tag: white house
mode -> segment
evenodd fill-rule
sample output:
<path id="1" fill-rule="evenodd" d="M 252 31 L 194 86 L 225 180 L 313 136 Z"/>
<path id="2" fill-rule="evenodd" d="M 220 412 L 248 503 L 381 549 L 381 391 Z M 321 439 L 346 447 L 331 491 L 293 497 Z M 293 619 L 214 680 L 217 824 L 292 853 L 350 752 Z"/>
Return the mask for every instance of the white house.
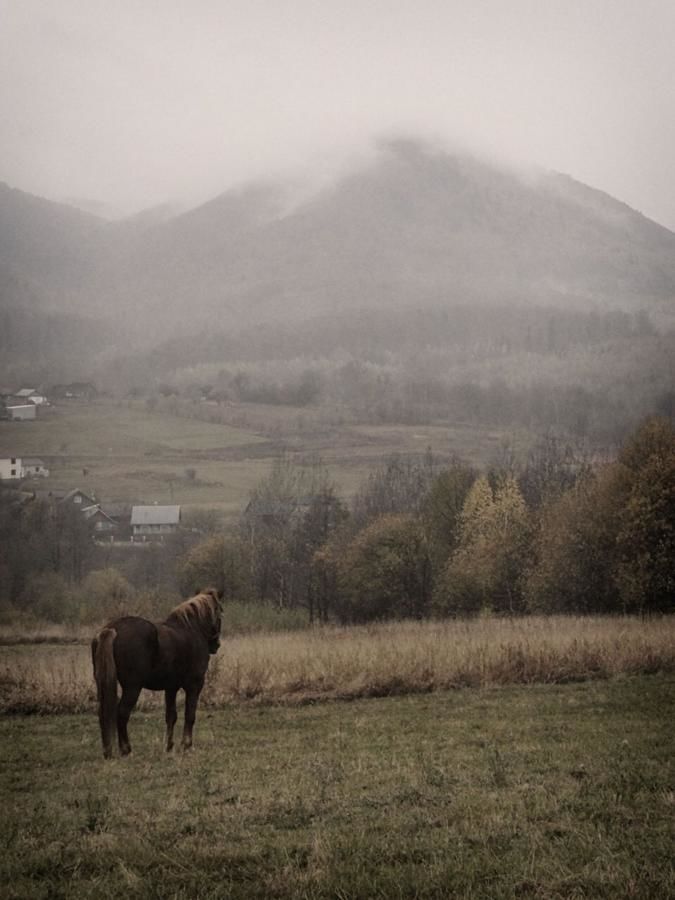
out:
<path id="1" fill-rule="evenodd" d="M 23 403 L 30 402 L 37 406 L 48 404 L 48 398 L 35 389 L 31 388 L 22 388 L 14 394 L 15 398 Z"/>
<path id="2" fill-rule="evenodd" d="M 144 540 L 163 540 L 165 536 L 175 533 L 179 529 L 181 512 L 180 506 L 165 506 L 153 505 L 151 506 L 133 506 L 131 515 L 132 541 L 137 539 Z"/>
<path id="3" fill-rule="evenodd" d="M 31 457 L 29 458 L 23 458 L 22 465 L 23 477 L 27 478 L 36 477 L 48 477 L 50 473 L 43 460 Z"/>
<path id="4" fill-rule="evenodd" d="M 5 480 L 19 480 L 23 477 L 22 472 L 22 462 L 21 458 L 0 458 L 0 479 Z"/>
<path id="5" fill-rule="evenodd" d="M 18 480 L 37 476 L 40 477 L 48 477 L 49 471 L 42 460 L 37 458 L 25 458 L 11 457 L 9 458 L 0 458 L 0 479 L 7 480 Z"/>

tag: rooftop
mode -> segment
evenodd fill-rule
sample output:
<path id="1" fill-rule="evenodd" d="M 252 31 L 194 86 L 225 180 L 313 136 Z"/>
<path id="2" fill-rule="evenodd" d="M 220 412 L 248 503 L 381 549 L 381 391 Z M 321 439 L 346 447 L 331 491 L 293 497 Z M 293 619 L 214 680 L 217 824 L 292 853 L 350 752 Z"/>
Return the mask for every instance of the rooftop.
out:
<path id="1" fill-rule="evenodd" d="M 131 525 L 138 525 L 179 524 L 180 520 L 180 506 L 166 506 L 152 505 L 150 506 L 133 506 L 131 516 Z"/>

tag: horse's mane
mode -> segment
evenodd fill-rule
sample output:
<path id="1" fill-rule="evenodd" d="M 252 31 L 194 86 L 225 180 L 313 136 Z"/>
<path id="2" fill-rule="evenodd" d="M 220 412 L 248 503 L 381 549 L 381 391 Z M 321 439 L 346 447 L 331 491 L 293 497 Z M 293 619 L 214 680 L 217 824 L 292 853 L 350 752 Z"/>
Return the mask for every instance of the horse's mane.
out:
<path id="1" fill-rule="evenodd" d="M 173 620 L 189 626 L 194 624 L 201 625 L 215 626 L 218 618 L 219 598 L 216 589 L 205 589 L 198 594 L 182 602 L 172 610 L 165 622 Z"/>

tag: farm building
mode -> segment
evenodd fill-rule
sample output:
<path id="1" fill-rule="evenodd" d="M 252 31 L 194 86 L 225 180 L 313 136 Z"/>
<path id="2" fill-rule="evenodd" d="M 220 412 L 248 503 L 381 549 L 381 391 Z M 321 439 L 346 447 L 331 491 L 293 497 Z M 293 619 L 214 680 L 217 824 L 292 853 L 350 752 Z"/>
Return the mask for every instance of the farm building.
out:
<path id="1" fill-rule="evenodd" d="M 108 537 L 113 538 L 119 529 L 118 523 L 104 510 L 100 504 L 94 504 L 94 505 L 81 509 L 82 515 L 97 537 Z"/>
<path id="2" fill-rule="evenodd" d="M 96 398 L 98 393 L 96 388 L 91 382 L 75 382 L 68 384 L 58 384 L 53 386 L 50 390 L 50 394 L 54 399 L 63 400 L 81 400 L 90 402 Z"/>
<path id="3" fill-rule="evenodd" d="M 10 458 L 0 458 L 0 479 L 5 480 L 20 480 L 22 477 L 22 459 L 12 457 Z"/>
<path id="4" fill-rule="evenodd" d="M 73 489 L 65 494 L 58 502 L 62 504 L 70 503 L 81 510 L 94 506 L 96 502 L 95 498 L 88 495 L 80 489 Z"/>
<path id="5" fill-rule="evenodd" d="M 11 457 L 0 459 L 0 479 L 15 480 L 37 476 L 46 477 L 49 475 L 49 471 L 42 460 L 34 457 L 26 458 Z"/>
<path id="6" fill-rule="evenodd" d="M 31 457 L 29 458 L 23 458 L 22 463 L 23 477 L 27 478 L 34 477 L 49 477 L 49 470 L 42 459 Z"/>
<path id="7" fill-rule="evenodd" d="M 151 506 L 133 506 L 131 516 L 132 540 L 162 539 L 166 536 L 177 532 L 180 525 L 181 506 L 165 506 L 153 505 Z"/>
<path id="8" fill-rule="evenodd" d="M 13 405 L 7 405 L 6 410 L 11 420 L 34 420 L 36 417 L 37 406 L 33 403 L 27 403 L 29 404 Z"/>
<path id="9" fill-rule="evenodd" d="M 32 491 L 32 494 L 35 500 L 51 504 L 60 503 L 64 498 L 68 492 L 64 489 L 58 488 L 37 488 Z"/>
<path id="10" fill-rule="evenodd" d="M 48 398 L 37 390 L 32 388 L 22 388 L 13 395 L 19 403 L 25 403 L 30 402 L 37 406 L 48 404 Z"/>

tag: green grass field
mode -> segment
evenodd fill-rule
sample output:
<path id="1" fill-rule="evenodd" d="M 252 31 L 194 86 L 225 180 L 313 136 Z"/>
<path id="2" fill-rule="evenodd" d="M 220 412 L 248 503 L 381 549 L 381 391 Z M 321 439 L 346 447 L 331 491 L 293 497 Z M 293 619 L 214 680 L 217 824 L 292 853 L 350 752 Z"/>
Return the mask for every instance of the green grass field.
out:
<path id="1" fill-rule="evenodd" d="M 174 503 L 197 506 L 211 506 L 232 513 L 240 508 L 251 489 L 268 470 L 269 460 L 257 456 L 257 447 L 265 441 L 255 433 L 230 426 L 198 421 L 109 402 L 64 406 L 48 410 L 35 422 L 0 422 L 0 455 L 37 456 L 45 459 L 50 469 L 50 478 L 31 481 L 31 486 L 41 488 L 71 488 L 77 486 L 103 500 L 136 503 Z M 191 479 L 185 472 L 193 468 L 197 475 Z"/>
<path id="2" fill-rule="evenodd" d="M 35 479 L 28 487 L 67 489 L 77 486 L 103 500 L 136 503 L 174 503 L 189 507 L 212 507 L 233 515 L 244 506 L 253 487 L 268 473 L 272 460 L 285 450 L 301 459 L 320 456 L 341 491 L 348 497 L 383 458 L 395 452 L 406 454 L 423 453 L 430 447 L 443 459 L 455 453 L 477 463 L 485 463 L 497 453 L 505 435 L 495 430 L 467 427 L 325 425 L 317 411 L 243 404 L 219 411 L 233 423 L 221 424 L 144 409 L 142 401 L 120 403 L 104 400 L 90 404 L 66 404 L 41 411 L 35 422 L 0 422 L 0 456 L 38 456 L 46 461 L 51 473 L 49 479 Z M 188 477 L 187 470 L 193 469 L 196 476 Z M 516 441 L 527 440 L 521 434 Z"/>
<path id="3" fill-rule="evenodd" d="M 162 711 L 136 712 L 129 728 L 135 752 L 128 759 L 101 760 L 95 714 L 3 717 L 0 721 L 2 824 L 0 831 L 0 893 L 3 897 L 314 898 L 470 897 L 475 898 L 665 898 L 675 896 L 673 853 L 675 831 L 675 680 L 672 675 L 651 675 L 563 685 L 512 686 L 299 707 L 237 706 L 199 711 L 193 752 L 168 756 L 162 751 Z"/>

